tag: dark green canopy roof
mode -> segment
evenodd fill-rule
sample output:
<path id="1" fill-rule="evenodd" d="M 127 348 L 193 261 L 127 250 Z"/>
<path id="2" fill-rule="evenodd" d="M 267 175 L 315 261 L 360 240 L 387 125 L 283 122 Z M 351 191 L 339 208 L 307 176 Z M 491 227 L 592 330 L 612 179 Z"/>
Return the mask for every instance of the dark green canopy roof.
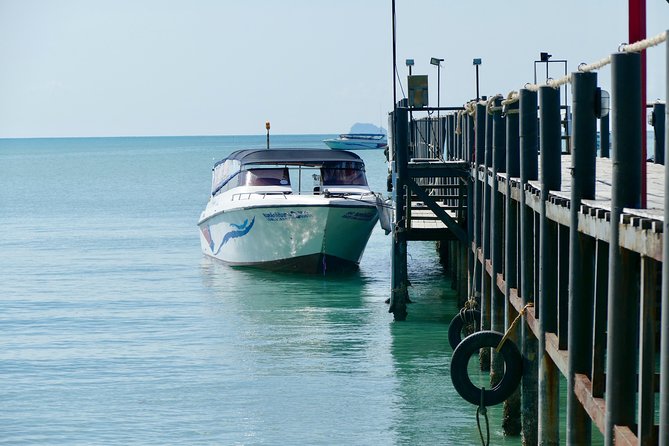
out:
<path id="1" fill-rule="evenodd" d="M 360 157 L 354 153 L 343 150 L 313 149 L 285 149 L 249 149 L 236 151 L 229 155 L 227 158 L 216 163 L 214 167 L 230 159 L 238 160 L 242 165 L 255 164 L 274 164 L 299 165 L 320 164 L 326 162 L 357 162 L 362 163 Z"/>

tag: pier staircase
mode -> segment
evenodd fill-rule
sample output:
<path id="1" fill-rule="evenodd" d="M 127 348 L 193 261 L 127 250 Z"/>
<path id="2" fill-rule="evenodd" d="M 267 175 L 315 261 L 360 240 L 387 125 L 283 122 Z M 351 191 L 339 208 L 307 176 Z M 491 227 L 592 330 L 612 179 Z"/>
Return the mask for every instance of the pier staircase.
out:
<path id="1" fill-rule="evenodd" d="M 445 161 L 443 146 L 447 141 L 443 138 L 446 119 L 425 118 L 414 121 L 407 107 L 399 107 L 391 115 L 393 132 L 389 152 L 389 160 L 391 168 L 393 199 L 395 206 L 394 224 L 395 228 L 392 247 L 392 268 L 390 309 L 396 320 L 404 320 L 407 314 L 406 305 L 409 301 L 407 287 L 409 283 L 407 269 L 407 242 L 412 241 L 438 241 L 442 247 L 451 246 L 462 248 L 448 250 L 450 258 L 456 258 L 461 271 L 466 275 L 466 247 L 469 242 L 468 229 L 468 195 L 471 188 L 469 163 L 458 159 Z M 461 253 L 453 256 L 453 252 Z"/>

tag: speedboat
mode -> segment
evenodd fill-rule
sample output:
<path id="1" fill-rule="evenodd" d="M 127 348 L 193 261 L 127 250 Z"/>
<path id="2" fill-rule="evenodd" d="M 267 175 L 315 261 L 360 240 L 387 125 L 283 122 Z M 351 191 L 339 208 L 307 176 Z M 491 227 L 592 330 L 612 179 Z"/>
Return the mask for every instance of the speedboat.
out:
<path id="1" fill-rule="evenodd" d="M 332 149 L 341 150 L 378 149 L 385 149 L 388 145 L 386 135 L 382 134 L 360 133 L 356 133 L 354 134 L 342 134 L 337 138 L 331 139 L 327 139 L 323 141 L 326 145 Z"/>
<path id="2" fill-rule="evenodd" d="M 203 253 L 234 266 L 254 266 L 268 269 L 318 273 L 356 269 L 379 216 L 377 209 L 379 198 L 367 185 L 364 162 L 356 154 L 346 151 L 332 151 L 324 149 L 250 149 L 236 151 L 213 166 L 211 195 L 198 223 Z"/>

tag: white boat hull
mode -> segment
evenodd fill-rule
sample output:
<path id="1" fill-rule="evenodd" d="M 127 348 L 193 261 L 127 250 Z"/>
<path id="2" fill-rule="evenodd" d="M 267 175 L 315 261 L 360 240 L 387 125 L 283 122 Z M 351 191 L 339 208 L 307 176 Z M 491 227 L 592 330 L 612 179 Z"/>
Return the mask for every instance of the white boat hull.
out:
<path id="1" fill-rule="evenodd" d="M 278 270 L 290 270 L 316 273 L 357 267 L 378 217 L 375 204 L 355 202 L 357 204 L 325 204 L 256 206 L 233 209 L 215 214 L 199 223 L 202 250 L 205 254 L 232 265 L 246 265 Z"/>
<path id="2" fill-rule="evenodd" d="M 361 150 L 380 149 L 384 149 L 387 147 L 387 143 L 381 143 L 377 141 L 366 141 L 346 140 L 331 139 L 323 141 L 330 148 L 334 150 Z"/>

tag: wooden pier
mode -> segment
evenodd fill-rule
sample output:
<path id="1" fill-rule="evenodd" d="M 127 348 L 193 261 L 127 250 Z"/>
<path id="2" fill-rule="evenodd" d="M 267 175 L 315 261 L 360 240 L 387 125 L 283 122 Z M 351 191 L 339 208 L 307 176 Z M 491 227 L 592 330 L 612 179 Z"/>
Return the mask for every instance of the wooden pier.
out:
<path id="1" fill-rule="evenodd" d="M 613 109 L 608 117 L 600 113 L 596 72 L 576 72 L 571 75 L 573 130 L 565 137 L 565 104 L 560 104 L 560 89 L 547 85 L 473 103 L 461 108 L 444 108 L 446 116 L 409 119 L 428 109 L 414 109 L 401 100 L 392 114 L 391 162 L 396 215 L 393 236 L 393 265 L 390 310 L 398 321 L 407 318 L 407 243 L 413 240 L 436 240 L 449 246 L 449 263 L 462 301 L 475 299 L 481 314 L 481 329 L 506 333 L 519 313 L 523 322 L 510 335 L 523 354 L 523 376 L 520 390 L 505 402 L 505 433 L 522 435 L 524 444 L 590 444 L 592 424 L 603 434 L 606 445 L 669 445 L 669 253 L 662 249 L 669 234 L 665 217 L 669 204 L 665 166 L 642 160 L 642 138 L 646 138 L 640 84 L 640 55 L 632 51 L 611 55 Z M 652 122 L 656 131 L 655 162 L 664 162 L 666 106 L 653 103 Z M 504 366 L 495 353 L 482 352 L 483 369 L 489 369 L 493 383 L 504 374 Z M 612 146 L 609 159 L 608 132 L 601 139 L 601 150 L 597 145 L 598 129 L 608 129 L 611 118 Z M 567 378 L 566 407 L 560 407 L 560 376 Z M 560 438 L 559 412 L 566 412 L 566 438 Z M 642 187 L 642 164 L 647 180 Z"/>

